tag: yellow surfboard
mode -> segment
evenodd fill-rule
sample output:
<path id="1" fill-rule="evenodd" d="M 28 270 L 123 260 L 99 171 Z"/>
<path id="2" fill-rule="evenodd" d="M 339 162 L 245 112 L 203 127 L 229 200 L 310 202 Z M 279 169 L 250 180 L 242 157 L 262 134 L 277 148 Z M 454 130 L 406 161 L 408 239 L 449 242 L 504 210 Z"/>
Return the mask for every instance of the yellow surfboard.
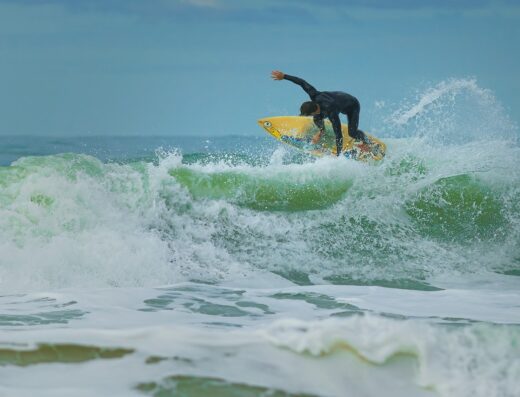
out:
<path id="1" fill-rule="evenodd" d="M 280 141 L 316 156 L 333 155 L 335 156 L 337 151 L 333 129 L 329 120 L 325 120 L 325 133 L 318 142 L 312 144 L 312 138 L 318 131 L 312 117 L 292 116 L 278 116 L 265 118 L 258 120 L 259 125 L 275 138 Z M 348 126 L 342 123 L 343 145 L 342 155 L 348 158 L 365 161 L 374 160 L 380 160 L 384 157 L 386 150 L 386 145 L 378 139 L 368 134 L 365 135 L 370 139 L 370 144 L 355 142 L 348 134 Z"/>

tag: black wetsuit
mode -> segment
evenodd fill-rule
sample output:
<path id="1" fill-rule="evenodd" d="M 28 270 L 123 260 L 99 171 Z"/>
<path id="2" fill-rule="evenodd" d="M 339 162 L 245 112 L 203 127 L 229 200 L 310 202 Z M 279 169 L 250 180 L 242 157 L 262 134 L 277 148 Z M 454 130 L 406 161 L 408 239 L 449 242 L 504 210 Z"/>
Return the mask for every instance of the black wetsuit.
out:
<path id="1" fill-rule="evenodd" d="M 331 92 L 327 91 L 321 92 L 317 90 L 303 79 L 293 76 L 285 74 L 284 79 L 291 81 L 296 84 L 300 85 L 310 97 L 312 101 L 318 104 L 320 108 L 320 114 L 314 116 L 314 121 L 316 125 L 320 130 L 324 130 L 323 118 L 327 118 L 331 121 L 336 138 L 337 156 L 341 153 L 343 146 L 343 139 L 341 131 L 341 123 L 339 117 L 339 113 L 346 114 L 348 119 L 348 130 L 349 136 L 357 140 L 365 141 L 366 138 L 363 132 L 358 129 L 360 109 L 360 103 L 355 97 L 344 92 L 335 91 Z"/>

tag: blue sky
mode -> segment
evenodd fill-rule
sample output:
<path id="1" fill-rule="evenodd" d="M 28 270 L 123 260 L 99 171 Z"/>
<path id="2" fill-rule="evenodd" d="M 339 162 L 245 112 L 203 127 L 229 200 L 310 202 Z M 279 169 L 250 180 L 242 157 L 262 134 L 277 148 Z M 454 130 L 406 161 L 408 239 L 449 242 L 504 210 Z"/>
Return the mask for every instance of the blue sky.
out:
<path id="1" fill-rule="evenodd" d="M 0 135 L 175 135 L 254 134 L 259 132 L 255 119 L 269 115 L 295 114 L 306 95 L 290 82 L 272 82 L 268 76 L 274 68 L 302 77 L 321 90 L 344 90 L 358 97 L 362 104 L 361 128 L 370 128 L 375 102 L 396 105 L 416 90 L 452 78 L 476 78 L 480 87 L 491 89 L 516 124 L 520 121 L 520 1 L 512 0 L 137 0 L 0 0 Z"/>

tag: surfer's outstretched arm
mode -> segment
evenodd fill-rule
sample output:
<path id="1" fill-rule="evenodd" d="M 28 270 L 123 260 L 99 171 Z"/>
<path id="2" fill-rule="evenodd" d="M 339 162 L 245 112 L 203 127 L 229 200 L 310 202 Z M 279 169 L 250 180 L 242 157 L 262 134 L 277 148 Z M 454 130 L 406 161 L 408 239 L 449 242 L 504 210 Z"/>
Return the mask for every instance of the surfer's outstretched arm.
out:
<path id="1" fill-rule="evenodd" d="M 300 78 L 293 76 L 282 73 L 284 72 L 277 71 L 273 71 L 271 75 L 273 79 L 277 80 L 281 80 L 283 79 L 288 80 L 302 87 L 303 89 L 310 97 L 312 100 L 318 93 L 318 91 L 311 85 L 304 80 Z"/>
<path id="2" fill-rule="evenodd" d="M 341 124 L 338 113 L 329 117 L 330 121 L 331 121 L 336 138 L 336 139 L 337 156 L 339 156 L 342 151 L 343 145 L 343 138 L 341 128 Z"/>

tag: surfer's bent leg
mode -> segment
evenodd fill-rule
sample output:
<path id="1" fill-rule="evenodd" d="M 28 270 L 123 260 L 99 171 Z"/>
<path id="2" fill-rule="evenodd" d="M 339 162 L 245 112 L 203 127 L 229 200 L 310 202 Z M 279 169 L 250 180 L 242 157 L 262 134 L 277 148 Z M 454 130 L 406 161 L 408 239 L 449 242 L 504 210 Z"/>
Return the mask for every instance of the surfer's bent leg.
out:
<path id="1" fill-rule="evenodd" d="M 341 123 L 338 112 L 328 117 L 331 122 L 335 134 L 336 142 L 336 155 L 339 156 L 342 151 L 343 145 L 343 138 L 341 128 Z"/>
<path id="2" fill-rule="evenodd" d="M 360 106 L 358 102 L 357 104 L 350 109 L 347 113 L 348 123 L 348 132 L 349 136 L 356 140 L 363 141 L 361 142 L 366 142 L 366 137 L 362 130 L 358 130 L 360 110 Z"/>

